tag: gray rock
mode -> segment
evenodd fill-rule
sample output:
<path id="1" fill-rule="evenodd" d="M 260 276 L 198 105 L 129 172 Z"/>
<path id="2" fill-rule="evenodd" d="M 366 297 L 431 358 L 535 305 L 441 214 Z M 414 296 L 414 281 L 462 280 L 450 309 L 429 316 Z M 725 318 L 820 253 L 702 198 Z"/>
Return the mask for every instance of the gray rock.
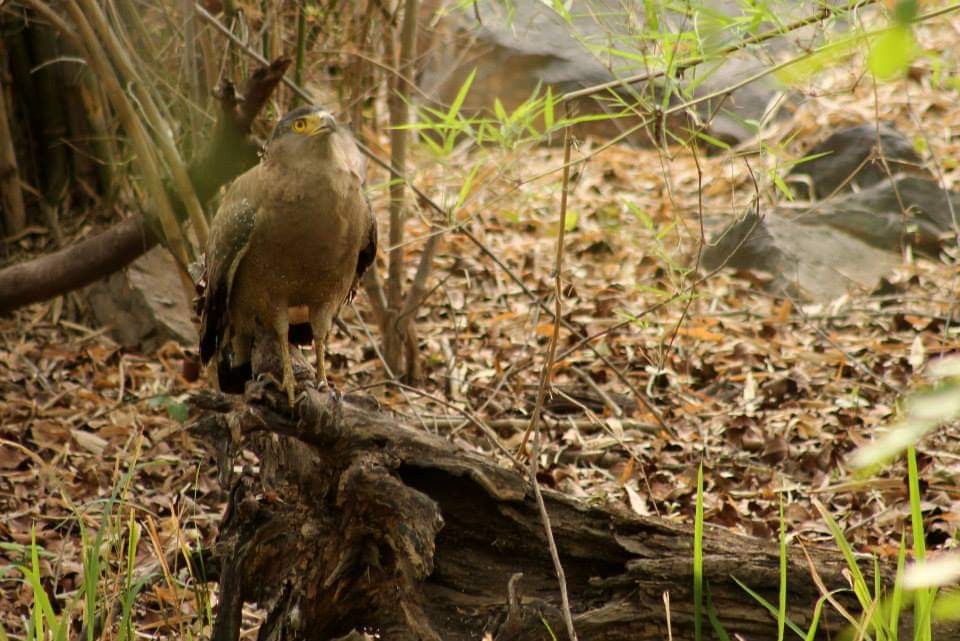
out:
<path id="1" fill-rule="evenodd" d="M 570 23 L 541 0 L 479 0 L 475 3 L 456 3 L 428 0 L 422 6 L 421 67 L 418 80 L 422 90 L 440 104 L 450 104 L 473 69 L 477 74 L 461 112 L 468 114 L 491 113 L 495 98 L 510 112 L 538 91 L 551 86 L 556 95 L 656 69 L 645 62 L 641 37 L 645 12 L 643 0 L 575 0 L 569 5 Z M 727 142 L 736 142 L 754 134 L 754 126 L 777 102 L 783 88 L 769 75 L 724 96 L 701 103 L 695 108 L 701 120 L 708 122 L 707 134 Z M 682 82 L 693 96 L 703 96 L 740 82 L 768 65 L 746 50 L 685 71 Z M 633 104 L 642 99 L 641 111 L 651 112 L 660 106 L 664 87 L 661 79 L 574 102 L 579 113 L 616 113 L 622 109 L 617 99 Z M 709 27 L 711 13 L 737 16 L 741 11 L 736 2 L 714 0 L 698 16 L 698 27 L 708 46 L 720 48 L 732 39 L 730 29 Z M 578 132 L 614 136 L 641 122 L 634 116 L 584 124 Z M 785 23 L 797 16 L 814 14 L 820 5 L 812 2 L 783 2 L 779 16 Z M 691 17 L 668 11 L 660 28 L 676 31 L 691 29 Z M 638 132 L 627 139 L 638 144 L 648 144 L 655 132 Z M 784 47 L 785 41 L 774 38 L 761 46 L 766 54 Z M 685 115 L 668 122 L 670 129 L 691 126 Z M 790 37 L 812 41 L 820 36 L 813 29 Z"/>
<path id="2" fill-rule="evenodd" d="M 799 196 L 806 199 L 818 199 L 828 197 L 836 191 L 848 191 L 873 185 L 896 173 L 912 173 L 932 178 L 910 141 L 888 123 L 875 124 L 863 124 L 842 129 L 811 148 L 805 155 L 817 157 L 794 166 L 786 180 Z"/>
<path id="3" fill-rule="evenodd" d="M 784 216 L 782 211 L 777 210 L 762 219 L 754 212 L 728 227 L 715 245 L 705 248 L 702 260 L 703 267 L 708 270 L 724 267 L 765 272 L 773 278 L 768 287 L 774 293 L 785 294 L 801 300 L 823 302 L 833 300 L 850 291 L 872 289 L 882 276 L 900 262 L 895 254 L 875 248 L 855 237 L 821 225 L 804 225 Z"/>
<path id="4" fill-rule="evenodd" d="M 770 290 L 810 301 L 826 302 L 854 290 L 872 290 L 883 276 L 900 263 L 901 250 L 906 244 L 933 255 L 956 230 L 950 208 L 960 213 L 960 192 L 944 193 L 936 182 L 914 176 L 900 175 L 891 180 L 878 182 L 863 190 L 828 199 L 803 208 L 780 206 L 763 216 L 754 211 L 730 225 L 704 251 L 701 264 L 707 271 L 723 267 L 761 271 L 771 275 Z"/>
<path id="5" fill-rule="evenodd" d="M 156 247 L 122 271 L 117 272 L 87 288 L 87 299 L 92 311 L 99 324 L 111 326 L 111 334 L 122 346 L 150 352 L 171 339 L 186 347 L 194 347 L 197 342 L 197 331 L 192 321 L 192 314 L 173 260 L 164 248 Z"/>

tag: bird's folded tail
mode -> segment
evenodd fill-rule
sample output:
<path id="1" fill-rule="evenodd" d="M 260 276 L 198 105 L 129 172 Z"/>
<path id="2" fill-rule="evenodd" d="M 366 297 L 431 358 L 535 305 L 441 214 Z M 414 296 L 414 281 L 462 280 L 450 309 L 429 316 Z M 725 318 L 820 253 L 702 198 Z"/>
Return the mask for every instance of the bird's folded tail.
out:
<path id="1" fill-rule="evenodd" d="M 218 357 L 217 364 L 217 383 L 220 390 L 226 393 L 233 394 L 243 394 L 246 382 L 250 380 L 253 375 L 251 362 L 249 361 L 235 366 L 231 366 L 229 358 L 226 354 L 222 354 Z"/>

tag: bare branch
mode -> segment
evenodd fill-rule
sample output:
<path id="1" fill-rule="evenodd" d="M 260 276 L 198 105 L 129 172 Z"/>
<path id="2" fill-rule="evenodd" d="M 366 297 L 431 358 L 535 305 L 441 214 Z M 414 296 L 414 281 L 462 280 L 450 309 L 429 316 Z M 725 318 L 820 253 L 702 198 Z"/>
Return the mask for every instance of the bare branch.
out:
<path id="1" fill-rule="evenodd" d="M 570 641 L 578 641 L 571 614 L 565 574 L 560 560 L 549 517 L 538 480 L 540 447 L 540 420 L 547 389 L 550 383 L 561 329 L 562 311 L 563 280 L 562 273 L 568 197 L 569 193 L 569 169 L 571 150 L 570 126 L 564 128 L 564 167 L 560 202 L 555 264 L 555 305 L 554 322 L 547 355 L 541 373 L 535 407 L 531 416 L 530 424 L 524 434 L 520 448 L 522 454 L 532 430 L 534 437 L 530 459 L 530 481 L 532 485 L 546 536 L 548 546 L 559 584 L 563 616 Z"/>

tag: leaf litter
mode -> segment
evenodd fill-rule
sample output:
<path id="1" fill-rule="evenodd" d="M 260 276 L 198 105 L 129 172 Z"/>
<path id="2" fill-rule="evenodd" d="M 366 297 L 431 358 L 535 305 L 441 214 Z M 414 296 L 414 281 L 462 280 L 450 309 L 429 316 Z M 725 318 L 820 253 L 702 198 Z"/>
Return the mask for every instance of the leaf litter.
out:
<path id="1" fill-rule="evenodd" d="M 910 520 L 904 466 L 899 463 L 864 479 L 851 474 L 844 459 L 895 417 L 899 398 L 915 384 L 930 358 L 958 351 L 960 331 L 955 312 L 956 262 L 911 256 L 873 292 L 855 292 L 829 305 L 807 305 L 763 292 L 764 274 L 720 271 L 702 282 L 693 267 L 701 240 L 698 165 L 703 177 L 703 210 L 708 236 L 758 196 L 741 153 L 695 158 L 677 147 L 666 159 L 654 151 L 614 145 L 579 165 L 573 175 L 564 274 L 564 317 L 588 342 L 564 328 L 543 430 L 541 483 L 595 503 L 619 503 L 638 514 L 691 523 L 694 514 L 697 464 L 704 463 L 706 521 L 770 540 L 778 532 L 780 495 L 788 530 L 808 541 L 830 545 L 830 531 L 811 501 L 819 500 L 830 510 L 856 548 L 890 558 Z M 47 553 L 41 561 L 50 594 L 68 595 L 82 583 L 82 529 L 97 532 L 116 488 L 115 529 L 131 518 L 148 529 L 135 552 L 136 567 L 161 575 L 138 599 L 135 616 L 143 635 L 166 639 L 209 628 L 203 613 L 216 596 L 187 573 L 181 550 L 210 547 L 227 497 L 217 483 L 214 461 L 185 428 L 187 396 L 204 386 L 181 376 L 182 347 L 169 343 L 152 355 L 126 351 L 98 331 L 62 319 L 62 304 L 43 303 L 0 319 L 0 542 L 0 567 L 19 562 L 33 535 Z M 352 337 L 336 330 L 330 341 L 331 379 L 348 392 L 374 394 L 387 411 L 474 450 L 496 456 L 465 412 L 488 424 L 508 448 L 518 446 L 536 396 L 537 378 L 552 326 L 551 318 L 505 273 L 456 230 L 448 233 L 436 260 L 435 288 L 416 314 L 426 373 L 417 390 L 390 385 L 361 325 L 377 334 L 360 300 L 360 315 L 343 312 Z M 541 148 L 507 152 L 485 148 L 440 162 L 421 151 L 414 174 L 420 186 L 446 203 L 457 202 L 460 184 L 474 170 L 480 177 L 455 215 L 541 301 L 552 308 L 552 277 L 559 173 L 532 182 L 530 178 L 559 167 L 562 149 Z M 906 79 L 875 87 L 858 76 L 853 65 L 818 75 L 793 117 L 771 131 L 796 158 L 831 130 L 865 121 L 890 120 L 909 138 L 923 141 L 948 187 L 956 187 L 960 142 L 948 133 L 959 128 L 957 75 L 948 78 L 921 57 Z M 960 520 L 960 451 L 953 426 L 944 426 L 922 441 L 918 451 L 928 547 L 952 547 Z M 24 583 L 0 576 L 0 625 L 18 630 L 33 598 Z M 956 51 L 957 18 L 917 29 L 926 50 Z M 756 155 L 749 162 L 760 183 L 760 201 L 770 205 L 775 189 L 762 170 L 774 158 Z M 432 232 L 425 211 L 411 218 L 411 238 Z M 371 181 L 376 208 L 386 210 L 385 182 Z M 105 576 L 118 594 L 120 563 L 115 557 Z M 585 158 L 601 143 L 585 139 L 574 154 Z M 260 621 L 252 609 L 245 618 L 248 635 Z M 415 259 L 420 242 L 406 248 Z"/>

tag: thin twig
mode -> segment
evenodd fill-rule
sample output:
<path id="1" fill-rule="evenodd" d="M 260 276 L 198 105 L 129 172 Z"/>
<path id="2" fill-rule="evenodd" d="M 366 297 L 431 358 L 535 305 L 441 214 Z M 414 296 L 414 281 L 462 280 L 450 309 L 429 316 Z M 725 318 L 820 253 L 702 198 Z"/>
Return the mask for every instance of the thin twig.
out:
<path id="1" fill-rule="evenodd" d="M 495 449 L 509 460 L 521 473 L 524 469 L 522 464 L 514 454 L 503 444 L 495 431 L 479 417 L 465 409 L 416 387 L 405 384 L 397 380 L 383 380 L 375 383 L 361 386 L 355 389 L 362 390 L 377 386 L 392 386 L 397 388 L 402 392 L 407 391 L 428 399 L 442 406 L 459 413 L 467 420 L 481 430 Z"/>
<path id="2" fill-rule="evenodd" d="M 549 517 L 538 480 L 540 447 L 540 420 L 547 389 L 549 385 L 561 329 L 562 311 L 563 277 L 562 273 L 569 183 L 569 169 L 571 149 L 570 127 L 565 127 L 564 132 L 564 166 L 556 248 L 555 271 L 555 308 L 553 329 L 546 359 L 541 373 L 536 403 L 529 425 L 523 437 L 520 449 L 522 453 L 532 430 L 533 434 L 533 442 L 530 460 L 530 481 L 532 485 L 545 532 L 547 543 L 559 584 L 561 599 L 562 611 L 570 641 L 578 641 L 573 623 L 564 571 L 560 560 Z"/>
<path id="3" fill-rule="evenodd" d="M 614 416 L 618 417 L 623 416 L 623 410 L 593 379 L 587 372 L 575 366 L 571 366 L 571 370 L 580 378 L 582 382 L 595 392 L 609 409 L 613 412 Z"/>
<path id="4" fill-rule="evenodd" d="M 350 306 L 372 348 L 391 379 L 396 378 L 378 346 L 367 324 L 357 309 L 353 301 L 350 301 Z M 425 431 L 429 431 L 428 425 L 423 419 L 413 404 L 413 400 L 409 397 L 403 388 L 399 388 L 407 403 L 411 408 L 415 417 L 421 425 Z"/>

